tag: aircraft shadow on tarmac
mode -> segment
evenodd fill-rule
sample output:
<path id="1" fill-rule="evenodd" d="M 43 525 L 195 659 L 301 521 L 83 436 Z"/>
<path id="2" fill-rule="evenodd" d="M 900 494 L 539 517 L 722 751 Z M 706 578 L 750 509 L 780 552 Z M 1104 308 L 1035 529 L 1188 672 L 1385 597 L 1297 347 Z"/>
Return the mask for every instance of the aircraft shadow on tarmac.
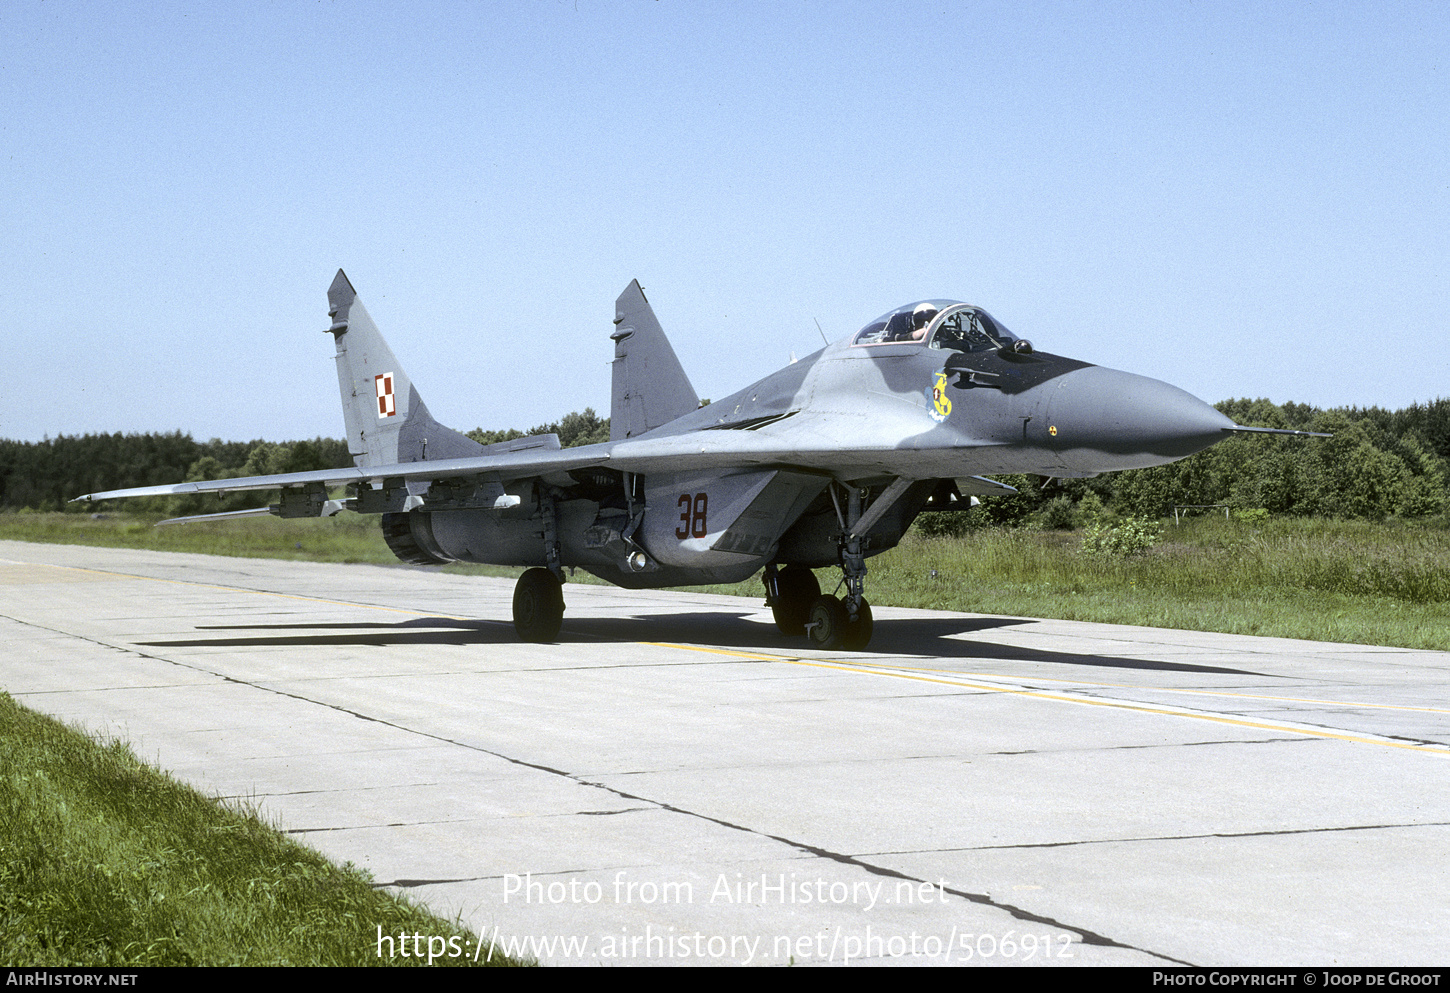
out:
<path id="1" fill-rule="evenodd" d="M 904 655 L 946 659 L 973 659 L 1111 668 L 1261 676 L 1271 678 L 1270 674 L 1226 667 L 1116 656 L 1043 650 L 955 636 L 1001 627 L 1034 624 L 1033 618 L 884 618 L 875 621 L 874 650 L 862 660 L 878 655 Z M 422 617 L 396 623 L 305 623 L 197 626 L 199 632 L 250 632 L 233 636 L 140 642 L 139 646 L 157 648 L 203 648 L 448 645 L 457 646 L 518 643 L 511 623 L 438 617 Z M 806 644 L 805 639 L 784 636 L 772 625 L 759 622 L 755 612 L 702 611 L 609 618 L 569 618 L 560 634 L 560 644 L 585 641 L 672 642 L 796 655 Z"/>

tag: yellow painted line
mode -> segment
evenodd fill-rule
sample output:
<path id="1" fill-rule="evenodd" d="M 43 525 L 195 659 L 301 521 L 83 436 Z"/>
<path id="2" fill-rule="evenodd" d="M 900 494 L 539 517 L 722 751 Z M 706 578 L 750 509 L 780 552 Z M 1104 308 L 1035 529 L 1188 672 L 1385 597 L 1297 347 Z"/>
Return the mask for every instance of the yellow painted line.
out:
<path id="1" fill-rule="evenodd" d="M 1202 689 L 1117 684 L 1034 676 L 1031 681 L 1061 683 L 1074 686 L 1216 696 L 1229 698 L 1301 703 L 1340 707 L 1354 707 L 1450 714 L 1450 709 L 1442 708 L 1381 704 L 1362 702 L 1240 693 Z M 854 664 L 851 668 L 865 671 L 892 670 L 908 672 L 944 673 L 959 678 L 998 679 L 1007 680 L 1011 678 L 996 674 L 967 672 L 933 667 L 914 667 L 863 662 Z M 791 657 L 766 655 L 672 643 L 651 642 L 652 645 L 772 661 L 795 661 Z"/>
<path id="2" fill-rule="evenodd" d="M 789 661 L 786 657 L 725 649 L 711 648 L 702 646 L 674 643 L 652 642 L 644 642 L 644 644 L 660 647 L 723 655 L 753 660 L 766 661 Z"/>
<path id="3" fill-rule="evenodd" d="M 1284 702 L 1319 704 L 1329 706 L 1344 706 L 1445 714 L 1450 714 L 1450 709 L 1443 708 L 1421 707 L 1360 702 L 1287 697 L 1253 694 L 1231 693 L 1210 690 L 1185 688 L 1179 689 L 1169 689 L 1165 688 L 1164 692 L 1171 692 Z"/>
<path id="4" fill-rule="evenodd" d="M 891 676 L 904 679 L 964 687 L 1052 701 L 1111 708 L 1158 715 L 1183 717 L 1236 726 L 1367 744 L 1372 744 L 1431 754 L 1450 755 L 1450 748 L 1423 745 L 1339 732 L 1214 715 L 1185 709 L 1156 707 L 1151 705 L 1080 697 L 939 678 L 891 672 L 883 669 L 857 667 L 844 664 L 781 658 L 781 662 L 870 675 Z"/>
<path id="5" fill-rule="evenodd" d="M 1215 715 L 1187 709 L 1161 707 L 1141 703 L 1098 699 L 983 683 L 970 682 L 962 678 L 947 679 L 936 676 L 917 675 L 900 667 L 890 667 L 869 664 L 853 665 L 835 661 L 750 653 L 674 643 L 650 642 L 655 646 L 811 667 L 858 674 L 889 677 L 979 690 L 1048 701 L 1109 708 L 1162 716 L 1181 717 L 1246 728 L 1389 747 L 1417 752 L 1450 756 L 1450 748 L 1395 741 L 1376 737 L 1299 726 Z M 1084 683 L 1080 685 L 1157 690 L 1157 687 L 1136 687 L 1114 684 Z M 950 672 L 923 668 L 914 672 Z M 968 673 L 983 678 L 1005 678 Z"/>
<path id="6" fill-rule="evenodd" d="M 46 564 L 37 564 L 0 560 L 0 586 L 19 586 L 52 585 L 62 583 L 81 583 L 109 581 L 110 577 L 92 575 Z"/>
<path id="7" fill-rule="evenodd" d="M 1241 693 L 1206 689 L 1116 684 L 1082 680 L 1073 680 L 1033 676 L 1032 681 L 1062 683 L 1071 685 L 1118 689 L 1201 695 L 1283 702 L 1305 703 L 1340 707 L 1344 706 L 1432 713 L 1450 714 L 1450 709 L 1444 708 L 1407 706 L 1362 702 Z M 989 679 L 1005 679 L 1010 678 L 990 673 L 963 673 L 956 670 L 927 667 L 910 667 L 882 664 L 880 668 L 925 672 L 939 672 L 966 677 Z M 865 668 L 874 663 L 858 663 Z"/>

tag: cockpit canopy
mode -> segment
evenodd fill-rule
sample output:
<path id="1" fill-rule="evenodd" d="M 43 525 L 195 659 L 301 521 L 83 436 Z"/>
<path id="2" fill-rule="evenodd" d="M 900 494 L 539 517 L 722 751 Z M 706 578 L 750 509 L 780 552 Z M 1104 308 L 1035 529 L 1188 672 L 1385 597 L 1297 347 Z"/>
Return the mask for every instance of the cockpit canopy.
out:
<path id="1" fill-rule="evenodd" d="M 857 332 L 851 343 L 852 347 L 887 344 L 921 344 L 933 347 L 967 352 L 991 350 L 1010 345 L 1019 339 L 983 310 L 973 305 L 950 300 L 927 300 L 904 305 L 874 320 Z"/>

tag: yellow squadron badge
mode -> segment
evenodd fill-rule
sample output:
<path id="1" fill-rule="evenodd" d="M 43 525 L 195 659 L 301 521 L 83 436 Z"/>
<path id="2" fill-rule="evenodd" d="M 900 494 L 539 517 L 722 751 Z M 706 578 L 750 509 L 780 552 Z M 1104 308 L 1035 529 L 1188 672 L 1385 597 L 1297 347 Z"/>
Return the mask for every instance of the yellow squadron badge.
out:
<path id="1" fill-rule="evenodd" d="M 952 403 L 946 392 L 947 388 L 947 371 L 943 369 L 937 373 L 933 385 L 924 392 L 930 404 L 928 411 L 933 420 L 939 423 L 944 422 L 951 413 Z"/>

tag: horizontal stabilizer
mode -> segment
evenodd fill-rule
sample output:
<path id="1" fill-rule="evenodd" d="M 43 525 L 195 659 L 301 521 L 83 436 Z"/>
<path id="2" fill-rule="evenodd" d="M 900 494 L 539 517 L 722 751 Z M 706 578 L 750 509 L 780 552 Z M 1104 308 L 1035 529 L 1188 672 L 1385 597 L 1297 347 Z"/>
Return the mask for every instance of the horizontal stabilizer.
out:
<path id="1" fill-rule="evenodd" d="M 203 522 L 228 520 L 267 516 L 271 513 L 269 507 L 261 507 L 245 510 L 224 512 L 200 515 L 185 516 L 158 521 L 154 526 L 158 527 L 171 525 Z"/>
<path id="2" fill-rule="evenodd" d="M 170 525 L 239 519 L 272 515 L 277 515 L 277 510 L 270 506 L 244 510 L 178 517 L 158 521 L 154 526 L 158 527 Z M 328 517 L 338 515 L 344 508 L 342 500 L 327 500 L 320 505 L 320 513 L 306 516 L 315 516 Z M 288 514 L 279 516 L 304 516 Z"/>
<path id="3" fill-rule="evenodd" d="M 955 479 L 959 492 L 963 495 L 996 496 L 1017 493 L 1017 489 L 1013 487 L 982 476 L 969 476 Z"/>
<path id="4" fill-rule="evenodd" d="M 494 455 L 520 451 L 538 450 L 551 451 L 561 450 L 561 445 L 557 434 L 550 434 L 533 435 L 490 444 L 484 447 L 480 455 Z"/>

